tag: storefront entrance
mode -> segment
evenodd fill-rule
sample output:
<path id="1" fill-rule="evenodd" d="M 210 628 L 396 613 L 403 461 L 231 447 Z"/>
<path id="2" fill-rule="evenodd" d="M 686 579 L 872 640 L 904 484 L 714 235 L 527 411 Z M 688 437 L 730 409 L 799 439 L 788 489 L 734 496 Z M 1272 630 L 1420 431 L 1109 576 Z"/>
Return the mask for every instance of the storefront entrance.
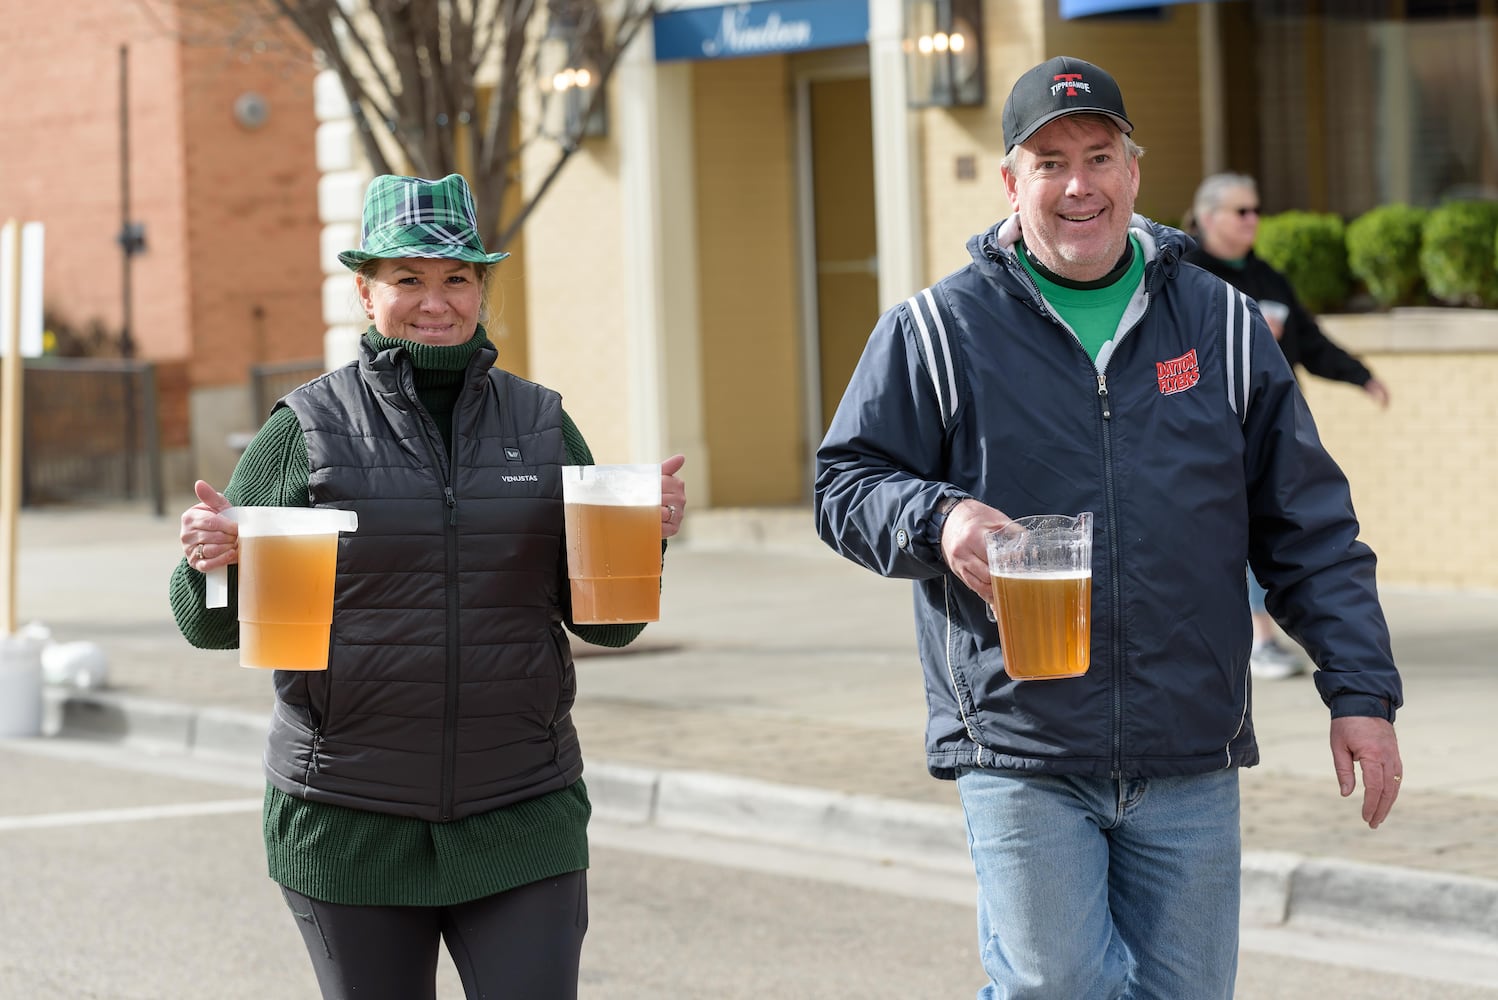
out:
<path id="1" fill-rule="evenodd" d="M 869 80 L 866 74 L 836 78 L 811 74 L 799 78 L 797 107 L 802 137 L 801 191 L 803 331 L 808 372 L 808 442 L 813 453 L 837 406 L 879 313 L 878 271 Z"/>
<path id="2" fill-rule="evenodd" d="M 678 338 L 667 363 L 693 358 L 696 380 L 678 366 L 665 390 L 670 411 L 689 417 L 670 430 L 693 449 L 711 507 L 802 505 L 811 499 L 815 453 L 881 310 L 881 290 L 908 288 L 916 257 L 910 253 L 880 254 L 881 239 L 899 248 L 913 245 L 910 234 L 914 188 L 908 171 L 907 116 L 899 74 L 897 6 L 872 26 L 866 0 L 763 0 L 734 6 L 681 8 L 656 16 L 654 59 L 678 66 L 663 73 L 659 156 L 681 166 L 680 181 L 664 189 L 658 260 L 675 262 L 659 273 L 664 306 L 661 342 Z M 672 196 L 691 212 L 673 217 Z M 875 158 L 886 166 L 876 179 Z"/>

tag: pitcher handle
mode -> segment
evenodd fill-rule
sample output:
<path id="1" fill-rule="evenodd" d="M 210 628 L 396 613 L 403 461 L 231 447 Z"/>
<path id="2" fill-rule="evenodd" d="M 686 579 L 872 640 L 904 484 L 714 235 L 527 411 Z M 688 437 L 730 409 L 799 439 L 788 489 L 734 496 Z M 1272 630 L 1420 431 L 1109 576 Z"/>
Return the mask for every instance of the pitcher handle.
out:
<path id="1" fill-rule="evenodd" d="M 228 569 L 227 565 L 212 570 L 205 574 L 205 608 L 222 608 L 228 606 Z"/>

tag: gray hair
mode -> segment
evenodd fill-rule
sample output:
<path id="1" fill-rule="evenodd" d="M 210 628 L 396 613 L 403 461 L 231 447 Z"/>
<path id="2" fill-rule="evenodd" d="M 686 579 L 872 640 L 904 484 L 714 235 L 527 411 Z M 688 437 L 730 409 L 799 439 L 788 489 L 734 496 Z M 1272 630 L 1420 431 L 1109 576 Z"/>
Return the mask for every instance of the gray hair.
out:
<path id="1" fill-rule="evenodd" d="M 1143 156 L 1145 152 L 1129 135 L 1119 132 L 1123 139 L 1125 154 L 1128 159 L 1136 160 Z M 1117 124 L 1111 117 L 1101 114 L 1082 113 L 1067 117 L 1108 125 L 1117 131 Z M 1008 151 L 1001 161 L 1001 168 L 1013 175 L 1018 165 L 1018 151 L 1021 146 L 1017 145 Z"/>
<path id="2" fill-rule="evenodd" d="M 1229 172 L 1223 172 L 1209 176 L 1200 183 L 1193 198 L 1191 214 L 1198 224 L 1206 214 L 1220 207 L 1226 192 L 1244 187 L 1258 196 L 1256 181 L 1252 176 Z"/>

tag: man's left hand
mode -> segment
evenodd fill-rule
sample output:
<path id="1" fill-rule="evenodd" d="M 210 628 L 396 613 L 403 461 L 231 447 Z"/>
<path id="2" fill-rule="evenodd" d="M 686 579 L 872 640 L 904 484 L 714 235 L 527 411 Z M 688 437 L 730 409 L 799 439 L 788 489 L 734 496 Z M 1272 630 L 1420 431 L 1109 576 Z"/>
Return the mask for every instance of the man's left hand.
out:
<path id="1" fill-rule="evenodd" d="M 1330 737 L 1333 760 L 1342 797 L 1350 796 L 1356 788 L 1355 764 L 1361 767 L 1364 789 L 1362 818 L 1375 830 L 1386 818 L 1399 794 L 1403 775 L 1403 769 L 1393 724 L 1381 718 L 1350 716 L 1332 719 Z"/>

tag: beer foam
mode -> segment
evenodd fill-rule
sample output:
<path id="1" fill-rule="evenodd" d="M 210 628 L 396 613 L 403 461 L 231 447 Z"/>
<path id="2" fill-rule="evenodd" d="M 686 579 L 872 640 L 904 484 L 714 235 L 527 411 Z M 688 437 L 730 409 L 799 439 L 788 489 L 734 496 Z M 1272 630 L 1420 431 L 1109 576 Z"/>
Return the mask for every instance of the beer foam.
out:
<path id="1" fill-rule="evenodd" d="M 1090 578 L 1092 574 L 1090 570 L 1057 570 L 1053 571 L 1030 572 L 1022 573 L 998 572 L 990 571 L 990 575 L 995 578 L 1021 580 L 1077 580 Z"/>

